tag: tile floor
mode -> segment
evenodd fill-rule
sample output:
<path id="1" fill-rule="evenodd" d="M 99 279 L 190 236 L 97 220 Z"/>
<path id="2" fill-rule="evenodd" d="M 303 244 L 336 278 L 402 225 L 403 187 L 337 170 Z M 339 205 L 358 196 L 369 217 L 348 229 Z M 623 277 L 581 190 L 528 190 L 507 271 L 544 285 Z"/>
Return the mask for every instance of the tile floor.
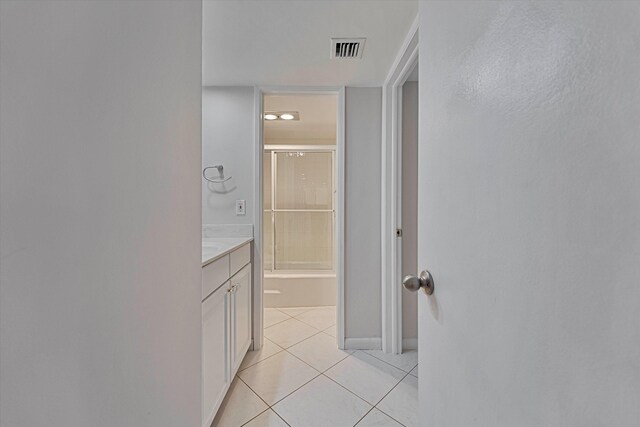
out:
<path id="1" fill-rule="evenodd" d="M 250 426 L 255 427 L 286 426 L 296 427 L 385 426 L 418 426 L 417 414 L 418 360 L 416 351 L 408 351 L 401 355 L 390 355 L 374 350 L 342 351 L 337 349 L 335 339 L 335 307 L 304 307 L 300 308 L 265 309 L 265 341 L 262 350 L 248 352 L 214 421 L 213 426 L 224 427 Z"/>

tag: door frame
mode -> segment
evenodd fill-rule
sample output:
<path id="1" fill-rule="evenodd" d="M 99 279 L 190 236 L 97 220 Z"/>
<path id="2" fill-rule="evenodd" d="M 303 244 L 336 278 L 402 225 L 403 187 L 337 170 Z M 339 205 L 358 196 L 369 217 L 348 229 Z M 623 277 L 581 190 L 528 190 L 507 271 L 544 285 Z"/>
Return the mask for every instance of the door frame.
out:
<path id="1" fill-rule="evenodd" d="M 344 242 L 345 174 L 345 86 L 254 86 L 254 110 L 255 114 L 254 145 L 254 201 L 254 269 L 253 273 L 254 285 L 253 330 L 254 350 L 261 348 L 263 343 L 264 288 L 263 279 L 264 275 L 263 268 L 262 232 L 263 218 L 263 153 L 264 149 L 263 132 L 263 103 L 265 95 L 334 94 L 337 98 L 337 121 L 335 155 L 336 178 L 335 225 L 334 237 L 335 245 L 336 304 L 336 338 L 338 347 L 344 350 L 345 334 L 345 321 L 344 304 L 345 300 L 344 281 Z"/>
<path id="2" fill-rule="evenodd" d="M 408 77 L 418 62 L 419 27 L 416 17 L 390 70 L 383 86 L 383 130 L 381 180 L 381 241 L 382 261 L 381 265 L 382 303 L 382 348 L 384 352 L 398 354 L 402 352 L 402 301 L 401 272 L 402 250 L 401 239 L 396 236 L 396 229 L 402 229 L 402 175 L 402 88 Z"/>

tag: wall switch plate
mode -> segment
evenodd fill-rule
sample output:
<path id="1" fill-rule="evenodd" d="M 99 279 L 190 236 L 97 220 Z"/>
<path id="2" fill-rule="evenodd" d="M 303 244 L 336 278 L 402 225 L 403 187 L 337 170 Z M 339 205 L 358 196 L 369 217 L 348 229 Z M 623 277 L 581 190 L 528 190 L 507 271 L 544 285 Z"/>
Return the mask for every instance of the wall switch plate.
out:
<path id="1" fill-rule="evenodd" d="M 236 200 L 235 208 L 236 214 L 237 215 L 246 215 L 246 201 L 244 200 Z"/>

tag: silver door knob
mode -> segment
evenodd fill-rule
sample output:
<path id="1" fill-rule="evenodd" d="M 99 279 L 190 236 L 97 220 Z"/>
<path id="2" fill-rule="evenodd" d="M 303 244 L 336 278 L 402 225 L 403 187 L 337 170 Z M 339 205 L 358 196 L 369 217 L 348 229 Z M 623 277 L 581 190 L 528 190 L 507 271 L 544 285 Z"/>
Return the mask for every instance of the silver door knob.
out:
<path id="1" fill-rule="evenodd" d="M 414 292 L 422 288 L 425 294 L 429 295 L 433 294 L 434 290 L 434 282 L 432 276 L 428 270 L 423 270 L 419 276 L 412 275 L 408 275 L 404 277 L 403 282 L 403 286 L 408 290 Z"/>

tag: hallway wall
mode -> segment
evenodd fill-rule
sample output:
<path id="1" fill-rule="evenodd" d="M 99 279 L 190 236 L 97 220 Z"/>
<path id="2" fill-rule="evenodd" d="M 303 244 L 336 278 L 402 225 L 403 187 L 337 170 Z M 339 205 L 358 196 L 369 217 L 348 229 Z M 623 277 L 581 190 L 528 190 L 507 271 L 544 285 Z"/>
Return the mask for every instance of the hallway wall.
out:
<path id="1" fill-rule="evenodd" d="M 381 342 L 381 280 L 377 269 L 381 261 L 381 243 L 380 236 L 381 224 L 380 191 L 382 96 L 381 88 L 363 88 L 347 87 L 345 96 L 346 134 L 346 163 L 345 172 L 346 178 L 345 199 L 345 327 L 346 345 L 357 347 L 364 345 L 380 348 Z M 358 340 L 349 345 L 349 340 L 354 338 Z"/>
<path id="2" fill-rule="evenodd" d="M 0 425 L 6 427 L 59 426 L 112 426 L 160 427 L 201 425 L 201 212 L 200 208 L 201 120 L 201 30 L 202 6 L 200 2 L 24 1 L 1 0 L 0 5 L 0 341 Z"/>

